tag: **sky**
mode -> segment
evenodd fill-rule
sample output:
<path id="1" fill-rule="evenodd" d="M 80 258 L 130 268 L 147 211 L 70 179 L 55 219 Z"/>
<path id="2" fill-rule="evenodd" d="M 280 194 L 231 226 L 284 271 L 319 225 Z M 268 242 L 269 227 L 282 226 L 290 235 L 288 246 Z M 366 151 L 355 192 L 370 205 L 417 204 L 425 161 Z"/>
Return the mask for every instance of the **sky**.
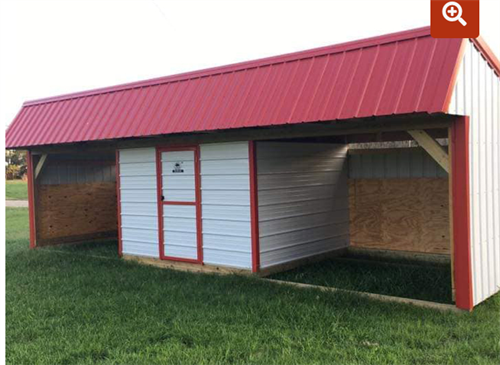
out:
<path id="1" fill-rule="evenodd" d="M 429 25 L 430 21 L 430 0 L 275 0 L 176 1 L 164 0 L 0 0 L 0 124 L 6 128 L 14 118 L 24 101 L 45 97 L 151 78 L 322 46 Z M 500 57 L 500 0 L 481 0 L 481 34 Z"/>

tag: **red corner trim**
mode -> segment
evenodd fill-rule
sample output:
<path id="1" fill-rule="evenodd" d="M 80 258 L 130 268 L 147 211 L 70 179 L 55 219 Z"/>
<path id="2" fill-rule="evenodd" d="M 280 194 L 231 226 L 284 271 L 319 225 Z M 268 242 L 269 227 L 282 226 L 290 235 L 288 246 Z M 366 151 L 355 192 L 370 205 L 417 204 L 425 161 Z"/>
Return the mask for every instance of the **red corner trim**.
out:
<path id="1" fill-rule="evenodd" d="M 454 122 L 452 128 L 452 177 L 453 221 L 454 253 L 454 269 L 456 300 L 456 306 L 461 309 L 471 311 L 473 307 L 473 302 L 471 260 L 470 217 L 469 170 L 469 117 L 458 117 Z"/>
<path id="2" fill-rule="evenodd" d="M 121 212 L 121 203 L 120 180 L 120 167 L 119 150 L 116 150 L 116 163 L 115 167 L 117 198 L 117 212 L 118 234 L 118 253 L 119 257 L 122 257 L 122 235 Z"/>
<path id="3" fill-rule="evenodd" d="M 259 232 L 258 203 L 257 175 L 256 146 L 256 141 L 249 141 L 249 161 L 250 169 L 249 173 L 250 177 L 250 195 L 251 217 L 251 231 L 252 253 L 252 272 L 256 272 L 260 271 L 260 255 Z"/>
<path id="4" fill-rule="evenodd" d="M 29 245 L 30 249 L 34 249 L 36 246 L 36 236 L 35 213 L 35 201 L 34 178 L 33 157 L 30 151 L 27 151 L 27 168 L 28 190 L 29 216 L 29 227 L 30 243 Z"/>
<path id="5" fill-rule="evenodd" d="M 500 76 L 500 61 L 496 56 L 488 45 L 484 40 L 482 37 L 479 37 L 475 39 L 471 39 L 472 42 L 495 71 L 498 76 Z"/>

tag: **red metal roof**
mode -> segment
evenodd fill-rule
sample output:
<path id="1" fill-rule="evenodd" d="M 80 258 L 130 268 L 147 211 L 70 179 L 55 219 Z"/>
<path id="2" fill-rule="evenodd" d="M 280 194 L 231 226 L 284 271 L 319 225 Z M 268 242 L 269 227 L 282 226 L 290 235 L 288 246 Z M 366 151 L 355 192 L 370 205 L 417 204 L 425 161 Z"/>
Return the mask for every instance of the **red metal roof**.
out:
<path id="1" fill-rule="evenodd" d="M 357 41 L 274 57 L 106 88 L 26 102 L 7 131 L 6 148 L 16 148 L 65 143 L 228 129 L 235 128 L 269 126 L 421 112 L 431 113 L 446 112 L 464 44 L 463 39 L 435 39 L 430 36 L 430 27 L 418 29 Z"/>

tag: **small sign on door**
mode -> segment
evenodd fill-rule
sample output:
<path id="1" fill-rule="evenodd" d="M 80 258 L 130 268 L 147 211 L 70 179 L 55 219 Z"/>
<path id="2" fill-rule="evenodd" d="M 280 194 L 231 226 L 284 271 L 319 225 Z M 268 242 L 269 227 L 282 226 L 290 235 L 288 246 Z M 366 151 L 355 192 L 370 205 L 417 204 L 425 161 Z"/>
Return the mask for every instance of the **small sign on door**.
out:
<path id="1" fill-rule="evenodd" d="M 172 173 L 184 173 L 183 165 L 183 161 L 179 161 L 174 163 L 174 170 L 173 168 Z"/>

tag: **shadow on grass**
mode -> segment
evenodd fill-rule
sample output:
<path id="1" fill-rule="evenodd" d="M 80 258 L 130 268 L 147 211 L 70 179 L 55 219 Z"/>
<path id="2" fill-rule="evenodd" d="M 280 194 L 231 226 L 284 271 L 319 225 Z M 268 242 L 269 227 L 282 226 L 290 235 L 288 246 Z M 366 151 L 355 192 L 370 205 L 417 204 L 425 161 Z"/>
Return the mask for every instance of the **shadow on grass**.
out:
<path id="1" fill-rule="evenodd" d="M 357 260 L 351 256 L 347 259 L 342 257 L 308 265 L 289 271 L 272 275 L 270 278 L 275 279 L 359 291 L 445 303 L 451 303 L 451 271 L 449 265 L 406 261 L 399 264 L 395 261 Z"/>
<path id="2" fill-rule="evenodd" d="M 54 246 L 49 246 L 40 248 L 40 250 L 63 253 L 81 255 L 87 255 L 105 258 L 114 259 L 119 259 L 118 252 L 118 243 L 116 239 L 111 240 L 101 240 L 94 242 L 90 242 L 70 244 L 66 244 Z"/>

